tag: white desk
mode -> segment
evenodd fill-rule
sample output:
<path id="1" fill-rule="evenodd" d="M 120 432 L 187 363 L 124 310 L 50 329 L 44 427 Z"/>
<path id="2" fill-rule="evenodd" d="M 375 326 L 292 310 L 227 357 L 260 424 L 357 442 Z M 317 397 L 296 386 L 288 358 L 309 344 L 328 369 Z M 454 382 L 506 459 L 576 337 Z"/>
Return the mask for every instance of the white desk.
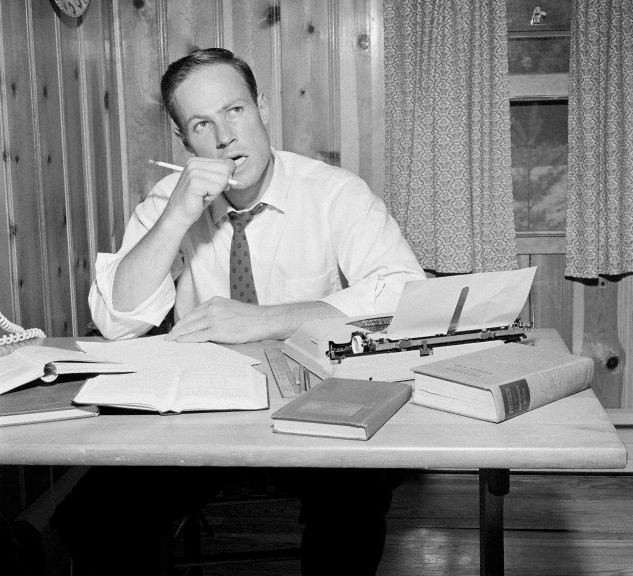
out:
<path id="1" fill-rule="evenodd" d="M 97 418 L 0 428 L 0 464 L 19 465 L 136 465 L 369 468 L 446 469 L 480 469 L 481 575 L 495 575 L 504 573 L 503 534 L 503 496 L 508 493 L 510 470 L 535 469 L 548 470 L 624 468 L 627 460 L 626 449 L 593 392 L 587 390 L 500 424 L 494 424 L 407 404 L 367 442 L 276 434 L 272 433 L 270 414 L 284 403 L 270 377 L 271 409 L 266 411 L 186 414 L 176 416 L 142 415 L 102 415 Z M 251 356 L 264 358 L 262 344 L 252 344 L 237 348 Z M 50 345 L 60 345 L 60 340 L 50 339 Z M 269 372 L 265 359 L 260 369 Z"/>

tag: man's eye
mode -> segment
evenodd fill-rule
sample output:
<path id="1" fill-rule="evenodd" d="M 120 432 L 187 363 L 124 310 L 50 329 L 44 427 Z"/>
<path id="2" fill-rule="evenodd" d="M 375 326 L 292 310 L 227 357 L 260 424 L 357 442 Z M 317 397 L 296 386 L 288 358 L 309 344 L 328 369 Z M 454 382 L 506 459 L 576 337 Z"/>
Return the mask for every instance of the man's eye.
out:
<path id="1" fill-rule="evenodd" d="M 229 115 L 231 116 L 235 116 L 242 112 L 243 108 L 242 106 L 235 106 L 229 110 Z"/>
<path id="2" fill-rule="evenodd" d="M 196 123 L 194 127 L 194 132 L 199 132 L 205 129 L 209 126 L 209 122 L 207 121 L 201 121 L 197 123 Z"/>

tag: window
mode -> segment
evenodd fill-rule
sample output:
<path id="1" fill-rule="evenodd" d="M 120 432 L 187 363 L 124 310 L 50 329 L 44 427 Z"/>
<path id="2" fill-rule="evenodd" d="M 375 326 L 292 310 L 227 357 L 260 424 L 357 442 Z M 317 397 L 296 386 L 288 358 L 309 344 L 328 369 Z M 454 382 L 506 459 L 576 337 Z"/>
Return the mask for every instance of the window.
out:
<path id="1" fill-rule="evenodd" d="M 515 226 L 516 231 L 527 232 L 560 231 L 565 230 L 565 218 L 567 179 L 567 103 L 560 101 L 546 102 L 534 101 L 512 103 L 510 111 L 511 121 L 511 147 Z"/>
<path id="2" fill-rule="evenodd" d="M 515 225 L 519 238 L 547 235 L 564 239 L 567 177 L 567 84 L 569 68 L 569 53 L 571 0 L 508 0 L 507 7 L 512 164 Z"/>

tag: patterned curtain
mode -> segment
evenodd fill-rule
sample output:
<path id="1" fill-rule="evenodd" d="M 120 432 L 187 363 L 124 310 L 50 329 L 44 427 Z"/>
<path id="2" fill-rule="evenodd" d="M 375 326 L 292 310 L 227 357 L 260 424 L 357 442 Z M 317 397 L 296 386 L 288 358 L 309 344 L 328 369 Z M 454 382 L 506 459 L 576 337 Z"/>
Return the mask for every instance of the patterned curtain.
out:
<path id="1" fill-rule="evenodd" d="M 569 147 L 568 172 L 566 276 L 593 279 L 599 275 L 616 275 L 633 272 L 633 0 L 574 0 L 573 6 L 571 36 L 569 94 Z"/>
<path id="2" fill-rule="evenodd" d="M 505 0 L 384 0 L 386 103 L 386 165 L 385 200 L 424 268 L 443 273 L 458 273 L 516 269 L 516 245 L 512 206 L 512 196 L 506 12 Z"/>

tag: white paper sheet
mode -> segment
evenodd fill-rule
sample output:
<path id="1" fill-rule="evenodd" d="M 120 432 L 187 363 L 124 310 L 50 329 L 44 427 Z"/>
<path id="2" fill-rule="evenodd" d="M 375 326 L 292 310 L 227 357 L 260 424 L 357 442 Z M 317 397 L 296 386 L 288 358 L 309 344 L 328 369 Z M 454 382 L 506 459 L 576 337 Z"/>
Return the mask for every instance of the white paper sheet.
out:
<path id="1" fill-rule="evenodd" d="M 509 271 L 468 274 L 408 282 L 405 286 L 392 321 L 387 330 L 387 337 L 393 339 L 434 336 L 447 333 L 460 296 L 464 288 L 468 288 L 467 294 L 456 331 L 464 331 L 509 326 L 516 320 L 526 302 L 537 267 Z"/>
<path id="2" fill-rule="evenodd" d="M 121 362 L 134 367 L 137 371 L 164 367 L 168 369 L 176 367 L 183 368 L 199 362 L 222 364 L 238 364 L 255 365 L 261 361 L 220 345 L 208 342 L 202 343 L 181 343 L 173 341 L 166 341 L 163 335 L 110 342 L 77 342 L 77 345 L 87 352 L 93 353 L 101 358 L 117 362 Z"/>

